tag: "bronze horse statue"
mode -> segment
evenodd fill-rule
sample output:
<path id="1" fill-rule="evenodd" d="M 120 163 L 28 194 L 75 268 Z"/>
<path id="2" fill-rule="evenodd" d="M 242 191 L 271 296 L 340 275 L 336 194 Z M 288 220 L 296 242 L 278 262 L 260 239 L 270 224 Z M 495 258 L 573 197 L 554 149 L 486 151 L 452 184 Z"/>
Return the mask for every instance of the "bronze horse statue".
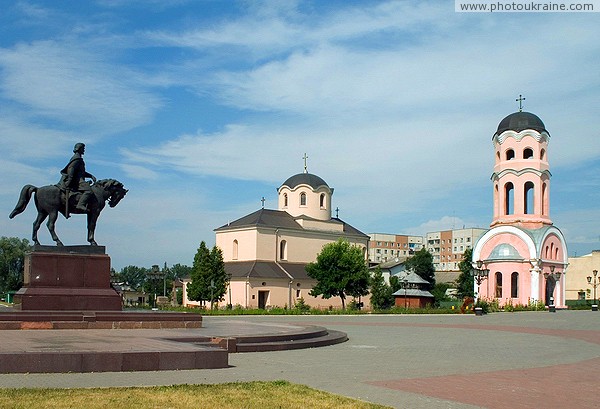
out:
<path id="1" fill-rule="evenodd" d="M 44 220 L 48 218 L 47 226 L 52 238 L 59 247 L 63 245 L 55 232 L 55 224 L 59 213 L 68 218 L 67 212 L 75 214 L 87 213 L 88 242 L 93 246 L 97 245 L 94 235 L 97 220 L 107 201 L 110 207 L 115 207 L 128 191 L 121 182 L 113 179 L 104 179 L 96 182 L 91 186 L 93 194 L 89 201 L 85 212 L 76 208 L 80 193 L 73 192 L 68 195 L 68 207 L 66 203 L 67 192 L 54 185 L 43 186 L 38 188 L 32 185 L 25 185 L 21 191 L 18 203 L 10 215 L 11 219 L 25 210 L 33 194 L 35 193 L 35 203 L 38 213 L 37 217 L 33 224 L 32 240 L 36 246 L 40 244 L 37 237 L 37 233 Z"/>

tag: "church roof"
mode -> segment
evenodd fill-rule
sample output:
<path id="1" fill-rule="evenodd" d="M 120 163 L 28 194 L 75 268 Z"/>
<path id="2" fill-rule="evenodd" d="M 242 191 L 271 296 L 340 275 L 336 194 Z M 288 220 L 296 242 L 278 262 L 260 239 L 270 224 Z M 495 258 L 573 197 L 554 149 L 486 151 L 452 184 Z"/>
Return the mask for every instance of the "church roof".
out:
<path id="1" fill-rule="evenodd" d="M 215 231 L 223 231 L 234 228 L 247 227 L 260 227 L 283 228 L 297 230 L 312 230 L 306 229 L 299 224 L 292 215 L 284 211 L 265 209 L 263 208 L 241 218 L 215 229 Z M 358 235 L 367 236 L 362 232 L 338 218 L 332 218 L 328 221 L 319 221 L 323 223 L 343 224 L 343 233 L 351 235 Z M 316 220 L 306 216 L 301 216 L 301 218 Z"/>
<path id="2" fill-rule="evenodd" d="M 541 132 L 547 132 L 544 124 L 540 118 L 536 115 L 528 112 L 519 111 L 506 116 L 499 124 L 494 137 L 508 130 L 511 130 L 516 132 L 520 132 L 526 129 L 532 129 Z"/>
<path id="3" fill-rule="evenodd" d="M 302 184 L 308 185 L 314 189 L 316 189 L 321 186 L 329 187 L 323 179 L 316 175 L 308 173 L 299 173 L 287 179 L 281 186 L 287 186 L 292 189 Z"/>
<path id="4" fill-rule="evenodd" d="M 268 209 L 263 208 L 218 228 L 214 231 L 226 230 L 232 228 L 256 226 L 285 228 L 294 229 L 302 229 L 302 225 L 301 227 L 288 212 Z"/>
<path id="5" fill-rule="evenodd" d="M 501 243 L 494 248 L 488 258 L 488 260 L 523 260 L 523 258 L 515 248 L 515 247 L 507 243 Z"/>
<path id="6" fill-rule="evenodd" d="M 270 279 L 285 279 L 286 281 L 292 279 L 297 280 L 312 280 L 308 276 L 305 269 L 307 263 L 295 263 L 281 262 L 277 263 L 273 261 L 234 261 L 225 263 L 225 272 L 233 278 L 247 278 Z"/>

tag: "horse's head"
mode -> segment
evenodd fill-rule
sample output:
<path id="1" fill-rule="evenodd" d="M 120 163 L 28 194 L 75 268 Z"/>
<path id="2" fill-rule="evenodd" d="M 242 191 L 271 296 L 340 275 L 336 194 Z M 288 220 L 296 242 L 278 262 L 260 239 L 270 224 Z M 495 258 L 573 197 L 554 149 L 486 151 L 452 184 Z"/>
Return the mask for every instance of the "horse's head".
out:
<path id="1" fill-rule="evenodd" d="M 122 183 L 116 180 L 112 179 L 106 179 L 95 182 L 94 186 L 100 185 L 104 191 L 108 193 L 108 203 L 110 207 L 115 207 L 124 197 L 129 190 L 125 189 Z"/>

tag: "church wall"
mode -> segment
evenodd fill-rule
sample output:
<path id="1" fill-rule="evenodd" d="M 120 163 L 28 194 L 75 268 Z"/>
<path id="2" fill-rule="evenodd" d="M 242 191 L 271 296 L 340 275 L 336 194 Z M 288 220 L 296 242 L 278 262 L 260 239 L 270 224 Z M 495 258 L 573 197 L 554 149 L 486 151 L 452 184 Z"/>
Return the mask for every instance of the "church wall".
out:
<path id="1" fill-rule="evenodd" d="M 233 230 L 235 231 L 223 232 L 217 232 L 215 242 L 216 246 L 222 250 L 223 254 L 223 258 L 225 262 L 234 260 L 239 261 L 253 260 L 256 256 L 256 243 L 257 241 L 256 232 L 252 230 Z M 237 241 L 237 257 L 234 249 L 235 245 L 235 241 Z"/>
<path id="2" fill-rule="evenodd" d="M 530 274 L 531 264 L 527 261 L 520 262 L 518 261 L 502 261 L 500 262 L 490 262 L 485 266 L 490 270 L 488 278 L 481 283 L 480 290 L 480 297 L 486 299 L 497 299 L 501 306 L 511 303 L 514 305 L 527 305 L 531 298 L 531 285 Z M 513 289 L 513 273 L 518 273 L 518 278 L 516 281 L 516 289 Z M 497 279 L 497 273 L 501 273 L 501 281 Z M 516 291 L 516 297 L 513 297 L 513 291 Z"/>

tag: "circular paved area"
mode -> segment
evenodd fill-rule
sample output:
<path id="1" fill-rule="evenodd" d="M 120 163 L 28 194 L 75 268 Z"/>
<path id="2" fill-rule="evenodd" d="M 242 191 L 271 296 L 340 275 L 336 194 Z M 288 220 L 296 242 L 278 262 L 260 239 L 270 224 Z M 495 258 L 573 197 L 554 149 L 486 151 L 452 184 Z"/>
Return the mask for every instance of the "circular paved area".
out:
<path id="1" fill-rule="evenodd" d="M 203 330 L 217 336 L 233 332 L 238 328 L 264 328 L 277 323 L 318 325 L 347 333 L 350 340 L 341 344 L 320 348 L 290 351 L 231 354 L 229 360 L 231 367 L 223 369 L 147 372 L 60 374 L 0 374 L 0 387 L 89 387 L 212 383 L 283 379 L 339 394 L 401 408 L 498 408 L 567 407 L 590 408 L 599 406 L 598 383 L 600 379 L 600 313 L 588 311 L 560 311 L 556 313 L 540 312 L 499 313 L 478 317 L 471 315 L 428 315 L 294 316 L 204 317 Z"/>

